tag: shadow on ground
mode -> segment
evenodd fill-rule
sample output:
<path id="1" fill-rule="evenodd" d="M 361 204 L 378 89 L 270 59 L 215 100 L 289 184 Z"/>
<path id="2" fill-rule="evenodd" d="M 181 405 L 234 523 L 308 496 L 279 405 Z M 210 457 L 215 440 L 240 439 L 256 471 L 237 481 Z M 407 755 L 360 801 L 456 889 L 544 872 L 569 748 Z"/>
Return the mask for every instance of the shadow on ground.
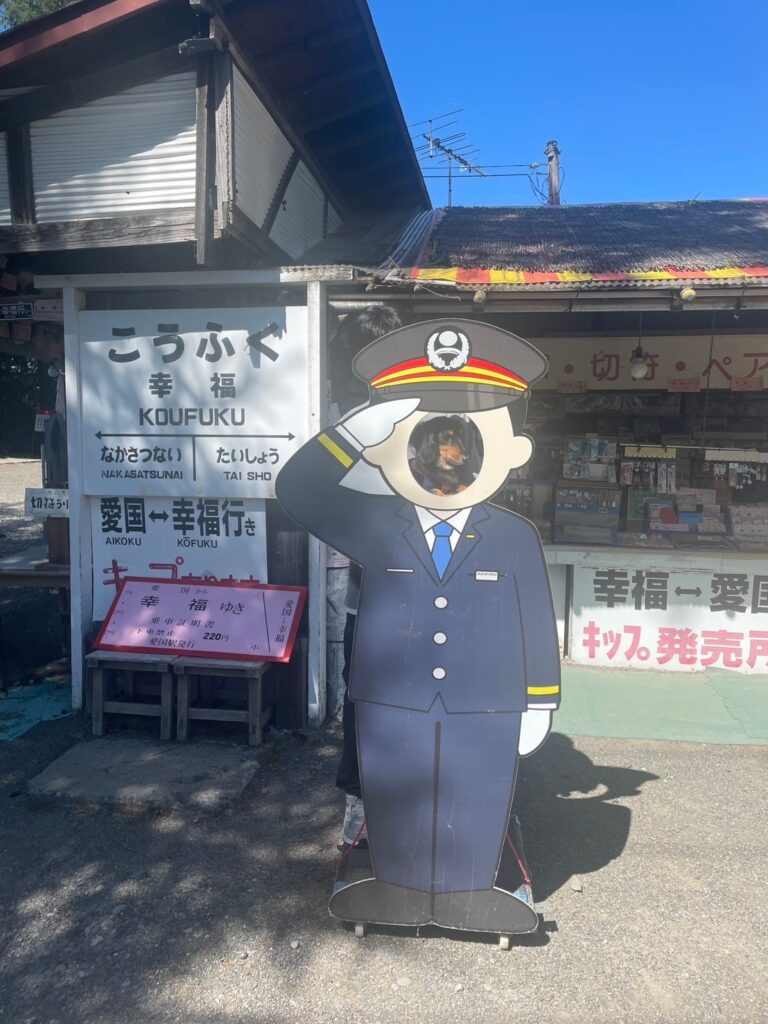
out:
<path id="1" fill-rule="evenodd" d="M 552 733 L 540 753 L 522 761 L 516 791 L 515 808 L 522 822 L 526 850 L 534 881 L 534 895 L 537 902 L 543 901 L 575 875 L 583 875 L 599 870 L 621 854 L 629 838 L 632 810 L 617 801 L 640 796 L 643 784 L 656 780 L 657 776 L 641 770 L 596 764 L 574 745 L 572 738 L 559 733 Z"/>
<path id="2" fill-rule="evenodd" d="M 341 927 L 327 915 L 327 901 L 333 876 L 344 796 L 333 785 L 340 740 L 335 727 L 309 736 L 283 736 L 260 753 L 261 768 L 240 799 L 230 810 L 206 814 L 132 814 L 94 807 L 36 804 L 24 794 L 23 784 L 65 749 L 85 727 L 76 720 L 44 723 L 19 739 L 0 745 L 0 844 L 4 852 L 0 866 L 0 940 L 5 953 L 0 973 L 0 1020 L 119 1022 L 179 1019 L 152 1009 L 152 993 L 172 989 L 174 979 L 251 959 L 255 970 L 279 973 L 287 985 L 302 983 L 302 957 L 322 956 L 322 936 Z M 611 801 L 640 795 L 642 786 L 656 777 L 646 772 L 595 764 L 567 738 L 555 733 L 538 755 L 523 764 L 516 804 L 535 881 L 535 898 L 540 901 L 576 874 L 593 872 L 621 854 L 629 835 L 631 811 Z M 265 999 L 262 1021 L 287 1019 Z M 220 1019 L 241 1020 L 236 1003 Z M 290 941 L 301 938 L 301 949 L 292 949 Z"/>

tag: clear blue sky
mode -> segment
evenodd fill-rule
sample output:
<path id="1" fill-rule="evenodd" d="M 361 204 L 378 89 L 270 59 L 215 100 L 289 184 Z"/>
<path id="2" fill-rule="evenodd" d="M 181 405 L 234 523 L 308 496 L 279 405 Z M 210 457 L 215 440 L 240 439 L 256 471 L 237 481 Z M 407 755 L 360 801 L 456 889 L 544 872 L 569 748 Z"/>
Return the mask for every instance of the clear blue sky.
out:
<path id="1" fill-rule="evenodd" d="M 542 0 L 523 3 L 518 0 L 368 0 L 408 124 L 463 106 L 459 127 L 480 150 L 475 159 L 488 164 L 546 162 L 542 152 L 548 139 L 559 140 L 564 177 L 562 200 L 571 203 L 731 198 L 768 196 L 768 0 Z M 454 190 L 454 204 L 510 205 L 536 202 L 526 178 L 471 179 L 461 175 Z M 427 181 L 435 206 L 446 203 L 446 181 Z"/>

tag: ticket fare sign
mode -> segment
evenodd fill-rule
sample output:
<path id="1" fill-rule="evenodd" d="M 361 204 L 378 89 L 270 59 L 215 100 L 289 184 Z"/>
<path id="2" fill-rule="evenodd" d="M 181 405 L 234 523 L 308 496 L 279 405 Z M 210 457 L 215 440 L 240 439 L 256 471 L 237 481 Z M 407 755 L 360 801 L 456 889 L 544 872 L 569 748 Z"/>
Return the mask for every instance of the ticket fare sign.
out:
<path id="1" fill-rule="evenodd" d="M 96 640 L 96 649 L 127 652 L 192 656 L 231 660 L 250 660 L 286 662 L 290 659 L 306 596 L 306 588 L 233 581 L 186 583 L 181 581 L 137 577 L 125 579 Z"/>

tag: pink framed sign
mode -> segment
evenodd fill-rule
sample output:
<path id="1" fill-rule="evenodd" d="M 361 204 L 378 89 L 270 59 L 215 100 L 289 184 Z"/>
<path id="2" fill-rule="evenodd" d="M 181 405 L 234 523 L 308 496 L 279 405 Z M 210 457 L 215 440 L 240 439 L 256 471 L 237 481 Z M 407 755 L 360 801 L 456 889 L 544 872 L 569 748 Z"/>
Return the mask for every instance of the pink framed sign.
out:
<path id="1" fill-rule="evenodd" d="M 96 649 L 116 651 L 227 659 L 289 662 L 306 597 L 306 588 L 244 581 L 197 581 L 134 577 L 127 577 L 122 583 L 95 642 Z"/>

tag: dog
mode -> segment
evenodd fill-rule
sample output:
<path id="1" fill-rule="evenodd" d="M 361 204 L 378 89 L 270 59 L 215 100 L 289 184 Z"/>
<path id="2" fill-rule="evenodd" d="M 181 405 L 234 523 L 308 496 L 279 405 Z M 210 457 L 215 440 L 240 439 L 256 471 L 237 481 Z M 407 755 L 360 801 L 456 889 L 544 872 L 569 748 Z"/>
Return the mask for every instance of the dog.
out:
<path id="1" fill-rule="evenodd" d="M 441 495 L 459 493 L 467 488 L 474 478 L 469 466 L 464 422 L 459 417 L 441 416 L 419 424 L 413 432 L 410 443 L 414 454 L 409 461 L 414 478 L 430 493 Z"/>

